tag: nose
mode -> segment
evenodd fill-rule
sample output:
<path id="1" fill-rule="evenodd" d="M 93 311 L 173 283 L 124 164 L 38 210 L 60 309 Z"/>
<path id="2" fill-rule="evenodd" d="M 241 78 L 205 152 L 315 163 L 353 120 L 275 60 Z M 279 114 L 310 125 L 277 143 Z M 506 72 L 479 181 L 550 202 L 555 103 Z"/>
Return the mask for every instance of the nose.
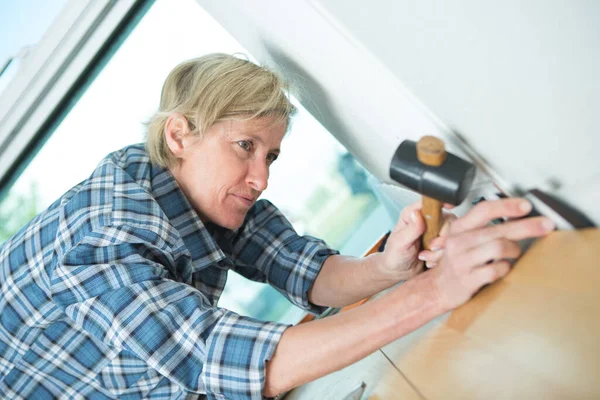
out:
<path id="1" fill-rule="evenodd" d="M 254 159 L 251 163 L 249 167 L 247 176 L 246 180 L 247 184 L 255 190 L 261 192 L 267 189 L 268 184 L 269 172 L 269 168 L 267 164 L 264 160 L 258 159 Z"/>

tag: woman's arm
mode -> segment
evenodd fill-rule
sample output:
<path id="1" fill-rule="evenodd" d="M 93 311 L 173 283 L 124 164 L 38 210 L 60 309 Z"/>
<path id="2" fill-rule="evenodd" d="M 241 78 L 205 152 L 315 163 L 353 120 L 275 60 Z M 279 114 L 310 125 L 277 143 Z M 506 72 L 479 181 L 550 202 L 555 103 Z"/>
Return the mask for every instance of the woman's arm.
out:
<path id="1" fill-rule="evenodd" d="M 405 277 L 400 274 L 390 273 L 379 270 L 381 264 L 380 259 L 382 253 L 376 253 L 360 258 L 350 256 L 334 255 L 327 257 L 316 279 L 308 293 L 309 301 L 313 304 L 321 306 L 341 308 L 357 302 L 392 286 L 402 280 L 407 279 L 411 276 L 407 273 Z"/>
<path id="2" fill-rule="evenodd" d="M 396 339 L 416 329 L 437 316 L 447 311 L 435 296 L 435 292 L 431 290 L 431 280 L 429 274 L 422 274 L 380 297 L 351 310 L 322 319 L 315 320 L 288 328 L 284 333 L 271 360 L 267 362 L 264 394 L 270 397 L 345 367 L 363 358 Z"/>
<path id="3" fill-rule="evenodd" d="M 392 286 L 400 281 L 408 279 L 412 277 L 422 270 L 424 264 L 416 258 L 420 247 L 420 238 L 425 229 L 425 223 L 419 210 L 421 206 L 419 202 L 405 208 L 402 212 L 396 225 L 387 239 L 385 251 L 360 258 L 337 255 L 329 256 L 325 261 L 319 273 L 308 294 L 310 302 L 317 305 L 332 307 L 343 307 L 361 300 Z"/>
<path id="4" fill-rule="evenodd" d="M 523 219 L 495 226 L 487 226 L 490 220 L 504 216 L 520 217 L 529 213 L 532 206 L 521 198 L 482 203 L 471 210 L 468 214 L 452 223 L 444 244 L 444 254 L 435 268 L 417 276 L 378 298 L 344 313 L 289 328 L 284 332 L 272 358 L 267 364 L 264 395 L 272 396 L 342 368 L 366 356 L 382 346 L 414 330 L 434 318 L 464 303 L 484 285 L 491 283 L 507 274 L 511 264 L 506 260 L 517 258 L 521 251 L 515 241 L 545 235 L 553 229 L 551 221 L 543 217 Z"/>
<path id="5" fill-rule="evenodd" d="M 271 358 L 287 325 L 255 320 L 215 306 L 209 299 L 210 291 L 202 292 L 170 272 L 177 269 L 170 261 L 178 254 L 160 240 L 155 233 L 143 228 L 124 225 L 97 227 L 65 253 L 51 275 L 53 301 L 72 321 L 64 325 L 63 337 L 71 338 L 65 352 L 48 354 L 60 354 L 79 359 L 66 351 L 78 353 L 86 361 L 77 365 L 88 365 L 91 377 L 100 372 L 93 366 L 104 365 L 122 351 L 139 360 L 183 389 L 195 393 L 206 393 L 215 398 L 262 398 L 265 368 L 265 359 Z M 113 389 L 120 393 L 133 385 L 145 371 L 137 368 L 122 370 Z M 220 272 L 207 268 L 202 272 L 216 275 Z M 70 330 L 72 326 L 78 327 L 75 331 Z"/>

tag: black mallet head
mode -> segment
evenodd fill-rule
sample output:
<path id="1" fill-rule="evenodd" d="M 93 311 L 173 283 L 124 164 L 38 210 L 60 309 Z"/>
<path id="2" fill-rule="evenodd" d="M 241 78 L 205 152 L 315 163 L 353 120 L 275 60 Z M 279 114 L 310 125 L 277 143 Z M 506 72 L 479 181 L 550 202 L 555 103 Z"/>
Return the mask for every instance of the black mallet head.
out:
<path id="1" fill-rule="evenodd" d="M 397 182 L 418 193 L 443 202 L 458 205 L 466 198 L 474 179 L 476 169 L 472 164 L 450 153 L 446 153 L 446 158 L 440 166 L 430 166 L 423 163 L 417 158 L 417 143 L 406 139 L 398 147 L 393 157 L 390 167 L 390 177 Z"/>

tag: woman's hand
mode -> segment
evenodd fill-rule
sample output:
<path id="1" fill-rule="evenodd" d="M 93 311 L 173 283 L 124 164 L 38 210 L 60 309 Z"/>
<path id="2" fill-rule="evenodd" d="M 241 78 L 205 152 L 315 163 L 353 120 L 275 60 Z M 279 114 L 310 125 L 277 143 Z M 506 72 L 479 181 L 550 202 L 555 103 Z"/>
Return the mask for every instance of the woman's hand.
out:
<path id="1" fill-rule="evenodd" d="M 447 237 L 450 231 L 450 225 L 453 221 L 457 219 L 456 215 L 447 212 L 444 216 L 444 222 L 438 237 L 434 239 L 430 242 L 430 250 L 421 250 L 418 255 L 418 259 L 424 262 L 426 268 L 434 268 L 440 260 L 444 254 L 443 249 L 446 237 Z"/>
<path id="2" fill-rule="evenodd" d="M 453 221 L 447 229 L 447 235 L 438 237 L 431 244 L 439 249 L 435 259 L 436 267 L 427 272 L 438 300 L 449 310 L 462 305 L 483 286 L 499 279 L 507 274 L 511 266 L 510 260 L 518 258 L 522 252 L 516 241 L 543 236 L 555 228 L 551 220 L 545 217 L 535 217 L 516 220 L 497 225 L 487 226 L 494 219 L 503 217 L 516 218 L 526 216 L 531 210 L 531 205 L 527 200 L 514 198 L 508 199 L 482 202 L 473 208 L 464 216 Z"/>
<path id="3" fill-rule="evenodd" d="M 420 211 L 421 207 L 421 202 L 419 201 L 403 209 L 398 221 L 387 240 L 384 252 L 380 254 L 381 260 L 380 265 L 384 274 L 389 274 L 396 277 L 397 281 L 409 279 L 423 270 L 423 262 L 417 258 L 421 245 L 421 237 L 425 230 L 425 223 Z M 446 234 L 447 222 L 457 218 L 452 214 L 445 214 L 444 217 L 446 222 L 441 233 Z M 445 207 L 451 207 L 446 204 Z"/>

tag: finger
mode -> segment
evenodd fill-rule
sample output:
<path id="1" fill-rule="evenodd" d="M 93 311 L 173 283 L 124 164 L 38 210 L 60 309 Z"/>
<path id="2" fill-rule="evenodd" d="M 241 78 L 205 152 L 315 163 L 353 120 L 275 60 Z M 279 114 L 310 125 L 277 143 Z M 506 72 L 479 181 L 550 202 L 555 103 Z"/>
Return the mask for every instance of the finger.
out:
<path id="1" fill-rule="evenodd" d="M 477 267 L 485 264 L 492 260 L 515 259 L 521 255 L 521 249 L 518 244 L 508 239 L 503 238 L 493 240 L 476 247 L 475 247 L 461 255 L 459 257 L 457 261 L 458 264 L 467 268 L 472 267 Z"/>
<path id="2" fill-rule="evenodd" d="M 445 235 L 437 237 L 430 242 L 430 248 L 432 251 L 436 251 L 445 248 L 448 236 L 446 235 Z"/>
<path id="3" fill-rule="evenodd" d="M 433 251 L 427 250 L 422 250 L 418 255 L 419 260 L 424 261 L 428 263 L 438 263 L 444 255 L 444 251 L 442 250 Z"/>
<path id="4" fill-rule="evenodd" d="M 476 290 L 487 284 L 492 283 L 499 279 L 503 278 L 510 271 L 511 263 L 505 260 L 502 260 L 476 268 L 471 275 L 472 281 L 473 286 Z"/>
<path id="5" fill-rule="evenodd" d="M 439 236 L 446 236 L 449 234 L 450 230 L 450 225 L 453 221 L 457 219 L 456 215 L 450 213 L 446 213 L 444 216 L 444 222 L 441 229 L 440 230 Z"/>
<path id="6" fill-rule="evenodd" d="M 421 201 L 420 199 L 418 202 L 413 203 L 408 206 L 404 207 L 404 208 L 401 213 L 397 224 L 396 225 L 395 229 L 397 228 L 401 229 L 405 226 L 411 223 L 411 216 L 412 212 L 416 210 L 420 210 L 422 206 Z"/>
<path id="7" fill-rule="evenodd" d="M 510 199 L 493 200 L 481 202 L 474 207 L 465 215 L 452 223 L 450 234 L 455 234 L 483 227 L 487 225 L 492 220 L 503 217 L 521 217 L 527 215 L 531 210 L 532 206 L 530 202 L 524 199 L 518 198 L 508 198 Z"/>
<path id="8" fill-rule="evenodd" d="M 446 209 L 451 209 L 455 208 L 455 205 L 448 203 L 443 203 L 443 208 Z"/>
<path id="9" fill-rule="evenodd" d="M 467 249 L 474 248 L 484 243 L 503 238 L 516 241 L 528 238 L 540 237 L 550 232 L 554 229 L 554 224 L 548 217 L 532 217 L 487 227 L 480 229 L 466 232 L 456 236 L 451 239 L 453 251 L 461 252 Z"/>
<path id="10" fill-rule="evenodd" d="M 443 224 L 438 237 L 433 239 L 430 243 L 430 249 L 434 251 L 442 249 L 445 247 L 446 239 L 450 232 L 450 227 L 453 221 L 454 221 L 458 218 L 455 214 L 448 213 L 444 215 L 444 224 Z"/>

